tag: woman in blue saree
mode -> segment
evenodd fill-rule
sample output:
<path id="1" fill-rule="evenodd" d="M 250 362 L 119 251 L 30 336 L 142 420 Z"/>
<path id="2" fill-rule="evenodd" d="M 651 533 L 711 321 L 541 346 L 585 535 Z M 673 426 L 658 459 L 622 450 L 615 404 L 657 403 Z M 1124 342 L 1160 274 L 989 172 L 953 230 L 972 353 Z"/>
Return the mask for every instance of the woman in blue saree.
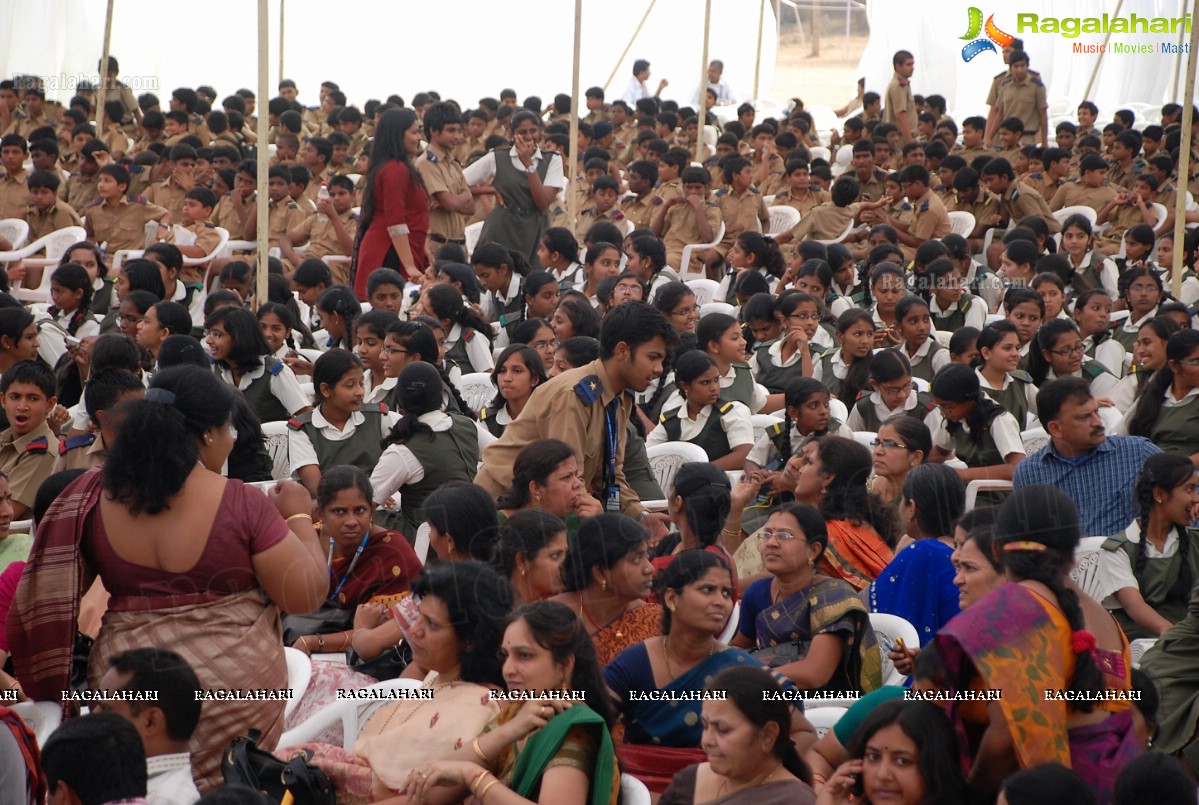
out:
<path id="1" fill-rule="evenodd" d="M 732 610 L 732 578 L 728 565 L 717 555 L 701 550 L 682 551 L 655 579 L 655 589 L 663 605 L 663 634 L 626 648 L 604 669 L 604 676 L 624 726 L 623 744 L 616 746 L 622 770 L 642 780 L 652 792 L 662 793 L 678 770 L 707 759 L 700 747 L 703 730 L 701 696 L 712 676 L 726 668 L 739 666 L 762 667 L 762 663 L 743 650 L 722 645 L 713 635 L 728 620 Z M 815 733 L 797 705 L 791 726 L 803 752 L 815 739 Z M 786 690 L 794 692 L 796 687 L 788 680 L 779 680 Z"/>

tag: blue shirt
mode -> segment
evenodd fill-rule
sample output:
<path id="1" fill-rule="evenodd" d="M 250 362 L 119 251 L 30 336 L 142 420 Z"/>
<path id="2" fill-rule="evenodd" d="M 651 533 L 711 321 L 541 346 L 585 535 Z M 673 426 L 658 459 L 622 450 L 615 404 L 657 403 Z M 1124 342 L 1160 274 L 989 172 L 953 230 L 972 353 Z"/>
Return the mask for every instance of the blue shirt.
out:
<path id="1" fill-rule="evenodd" d="M 939 629 L 960 611 L 959 592 L 953 581 L 955 574 L 951 561 L 953 547 L 935 538 L 925 538 L 912 543 L 899 552 L 869 586 L 869 603 L 871 611 L 896 615 L 903 618 L 916 627 L 922 648 L 928 644 Z"/>
<path id="2" fill-rule="evenodd" d="M 1133 491 L 1145 460 L 1151 455 L 1162 452 L 1157 446 L 1143 437 L 1123 436 L 1108 436 L 1102 444 L 1072 460 L 1061 456 L 1052 443 L 1026 458 L 1016 468 L 1013 478 L 1013 488 L 1041 484 L 1053 485 L 1066 493 L 1077 505 L 1083 536 L 1109 536 L 1121 533 L 1138 514 Z"/>

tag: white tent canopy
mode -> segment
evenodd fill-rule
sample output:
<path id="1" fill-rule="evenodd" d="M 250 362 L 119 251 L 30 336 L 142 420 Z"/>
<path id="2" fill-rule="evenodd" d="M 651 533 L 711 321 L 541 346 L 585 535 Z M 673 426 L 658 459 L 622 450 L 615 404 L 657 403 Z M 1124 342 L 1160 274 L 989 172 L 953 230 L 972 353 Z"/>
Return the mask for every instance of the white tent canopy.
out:
<path id="1" fill-rule="evenodd" d="M 966 114 L 986 114 L 985 100 L 993 76 L 1005 70 L 1001 53 L 983 53 L 966 63 L 961 54 L 968 25 L 968 10 L 972 5 L 982 8 L 985 17 L 993 13 L 996 25 L 1006 33 L 1023 38 L 1032 69 L 1039 71 L 1046 86 L 1048 102 L 1063 101 L 1071 114 L 1082 99 L 1099 54 L 1073 53 L 1073 43 L 1103 44 L 1105 34 L 1083 34 L 1073 39 L 1050 33 L 1018 33 L 1016 12 L 1056 17 L 1098 17 L 1115 14 L 1116 3 L 1093 0 L 1030 0 L 1011 6 L 988 5 L 971 0 L 923 0 L 917 15 L 903 3 L 877 2 L 867 4 L 872 35 L 860 61 L 859 75 L 865 76 L 867 89 L 883 93 L 892 75 L 892 55 L 901 48 L 912 52 L 917 63 L 911 86 L 916 94 L 941 93 L 959 121 Z M 1115 109 L 1138 103 L 1157 106 L 1171 100 L 1177 55 L 1138 55 L 1107 53 L 1089 96 L 1100 109 L 1100 119 L 1109 121 Z M 1190 4 L 1176 0 L 1122 0 L 1120 17 L 1181 17 Z M 1111 43 L 1138 44 L 1179 43 L 1178 34 L 1111 34 Z"/>
<path id="2" fill-rule="evenodd" d="M 569 93 L 572 64 L 573 3 L 557 2 L 517 7 L 488 0 L 463 0 L 430 4 L 396 4 L 367 0 L 347 9 L 310 0 L 285 0 L 285 72 L 299 87 L 301 102 L 315 106 L 320 81 L 335 80 L 353 104 L 397 93 L 409 100 L 416 92 L 434 89 L 468 107 L 508 86 L 522 97 L 537 94 L 548 104 L 555 93 Z M 153 91 L 165 102 L 174 88 L 211 84 L 222 97 L 242 87 L 257 88 L 257 23 L 253 5 L 241 0 L 213 0 L 193 9 L 151 0 L 116 0 L 111 51 L 120 61 L 121 78 L 137 92 Z M 0 54 L 0 75 L 33 74 L 45 77 L 49 98 L 67 102 L 79 77 L 94 78 L 102 50 L 105 4 L 91 0 L 42 0 L 0 5 L 0 30 L 9 31 L 7 46 Z M 636 58 L 651 61 L 651 91 L 662 76 L 671 81 L 663 96 L 688 104 L 699 86 L 704 4 L 681 0 L 658 0 L 608 89 L 608 100 L 621 96 Z M 649 0 L 584 0 L 580 86 L 603 85 L 649 4 Z M 725 76 L 741 99 L 751 95 L 759 6 L 745 0 L 713 0 L 709 54 L 726 62 Z M 777 48 L 774 18 L 768 8 L 764 30 L 760 87 L 769 87 Z M 277 84 L 279 0 L 271 0 L 271 88 Z"/>

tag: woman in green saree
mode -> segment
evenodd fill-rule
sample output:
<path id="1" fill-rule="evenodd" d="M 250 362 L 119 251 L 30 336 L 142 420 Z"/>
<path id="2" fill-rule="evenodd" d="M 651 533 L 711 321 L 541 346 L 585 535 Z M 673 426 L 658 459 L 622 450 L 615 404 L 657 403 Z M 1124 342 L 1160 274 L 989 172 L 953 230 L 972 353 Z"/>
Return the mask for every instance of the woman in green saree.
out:
<path id="1" fill-rule="evenodd" d="M 616 805 L 621 786 L 610 730 L 613 718 L 593 645 L 579 619 L 569 608 L 556 602 L 542 601 L 521 606 L 512 615 L 502 643 L 503 672 L 508 691 L 533 694 L 560 691 L 583 696 L 581 702 L 559 699 L 516 702 L 507 705 L 476 739 L 443 759 L 414 768 L 397 802 L 442 805 L 459 801 L 469 792 L 480 805 L 519 805 L 532 802 L 559 805 Z"/>

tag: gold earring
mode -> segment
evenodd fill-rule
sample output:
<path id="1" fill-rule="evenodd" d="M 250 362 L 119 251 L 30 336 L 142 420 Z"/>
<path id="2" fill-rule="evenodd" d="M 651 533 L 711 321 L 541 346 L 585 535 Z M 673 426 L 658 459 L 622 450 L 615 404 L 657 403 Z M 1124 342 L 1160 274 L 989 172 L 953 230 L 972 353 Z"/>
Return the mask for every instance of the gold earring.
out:
<path id="1" fill-rule="evenodd" d="M 525 568 L 521 568 L 521 576 L 524 577 L 526 576 L 526 570 Z"/>
<path id="2" fill-rule="evenodd" d="M 207 446 L 211 446 L 213 442 L 213 440 L 211 436 L 205 436 L 205 443 Z"/>
<path id="3" fill-rule="evenodd" d="M 601 579 L 601 590 L 606 591 L 607 589 L 607 583 L 606 579 Z"/>

